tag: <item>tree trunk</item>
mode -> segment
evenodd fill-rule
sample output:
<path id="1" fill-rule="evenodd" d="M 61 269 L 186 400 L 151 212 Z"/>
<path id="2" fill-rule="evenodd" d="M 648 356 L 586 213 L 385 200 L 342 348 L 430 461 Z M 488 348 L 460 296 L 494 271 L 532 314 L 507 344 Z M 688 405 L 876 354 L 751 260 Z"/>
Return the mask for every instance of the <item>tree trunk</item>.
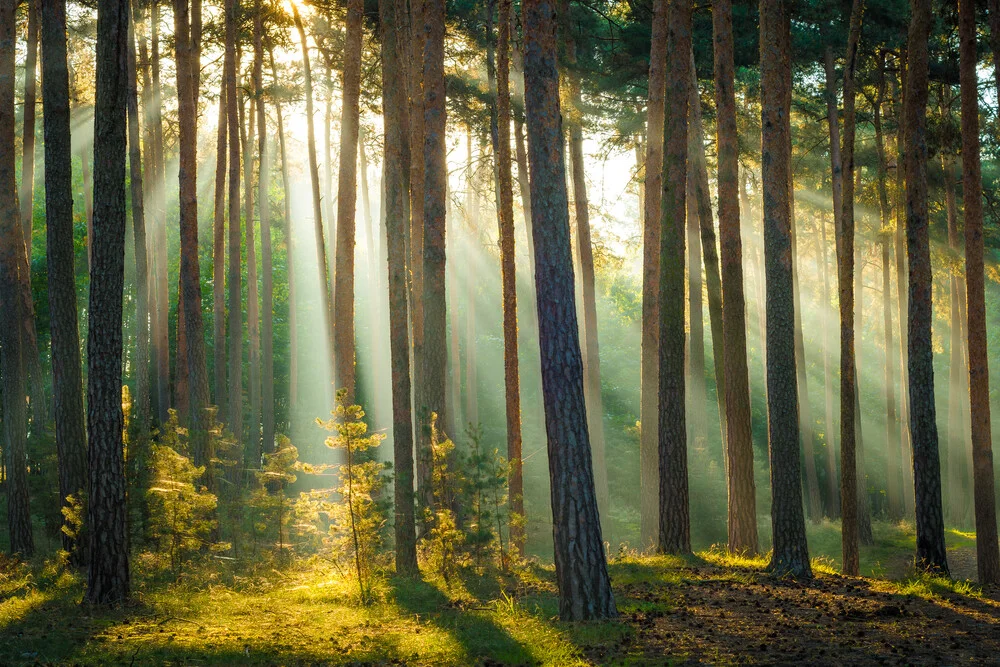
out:
<path id="1" fill-rule="evenodd" d="M 559 103 L 559 82 L 556 51 L 555 6 L 535 0 L 526 0 L 522 6 L 526 43 L 525 64 L 527 121 L 532 172 L 531 186 L 532 210 L 541 213 L 532 228 L 537 261 L 535 274 L 550 477 L 556 575 L 560 597 L 560 618 L 569 621 L 605 618 L 617 616 L 604 554 L 590 455 L 582 359 L 579 344 L 573 280 L 565 165 L 561 149 L 562 133 Z"/>
<path id="2" fill-rule="evenodd" d="M 262 331 L 262 453 L 272 453 L 275 447 L 273 319 L 273 265 L 269 193 L 270 189 L 271 159 L 268 149 L 267 121 L 264 105 L 262 69 L 264 56 L 263 45 L 263 5 L 258 1 L 254 15 L 255 80 L 254 85 L 257 92 L 257 115 L 259 146 L 258 202 L 260 221 L 263 282 Z"/>
<path id="3" fill-rule="evenodd" d="M 27 17 L 26 52 L 24 64 L 25 73 L 24 84 L 24 102 L 22 124 L 22 178 L 19 191 L 20 214 L 29 265 L 31 260 L 33 212 L 36 102 L 36 75 L 39 38 L 38 25 L 38 3 L 34 0 L 27 0 Z"/>
<path id="4" fill-rule="evenodd" d="M 201 285 L 198 252 L 197 151 L 197 118 L 195 82 L 197 65 L 190 36 L 190 21 L 188 0 L 175 0 L 174 5 L 176 64 L 177 62 L 180 229 L 181 252 L 180 279 L 183 298 L 183 327 L 186 345 L 186 358 L 178 357 L 178 366 L 186 365 L 188 381 L 190 420 L 195 465 L 205 465 L 211 460 L 211 453 L 206 450 L 210 425 L 208 410 L 210 400 L 204 338 L 204 327 L 201 306 Z"/>
<path id="5" fill-rule="evenodd" d="M 425 192 L 425 164 L 423 155 L 425 142 L 425 120 L 423 83 L 424 73 L 425 24 L 423 16 L 425 0 L 410 0 L 409 5 L 409 23 L 407 27 L 407 37 L 410 50 L 406 68 L 408 88 L 408 126 L 411 155 L 409 181 L 409 200 L 410 221 L 405 238 L 407 254 L 411 351 L 413 424 L 416 449 L 416 481 L 421 504 L 428 506 L 432 505 L 431 471 L 424 453 L 424 408 L 426 404 L 423 396 L 424 384 L 423 336 L 424 332 L 423 275 L 424 266 L 423 255 Z"/>
<path id="6" fill-rule="evenodd" d="M 665 94 L 674 102 L 666 109 L 664 125 L 661 220 L 660 271 L 658 302 L 659 330 L 659 500 L 659 550 L 666 553 L 690 553 L 690 519 L 688 485 L 684 369 L 684 258 L 688 140 L 688 109 L 690 97 L 691 2 L 681 0 L 668 7 L 666 78 Z"/>
<path id="7" fill-rule="evenodd" d="M 256 87 L 257 75 L 262 64 L 256 50 L 252 68 L 254 83 L 253 95 L 248 105 L 246 121 L 247 139 L 243 150 L 245 213 L 247 260 L 247 329 L 249 341 L 249 374 L 248 378 L 249 428 L 245 456 L 251 464 L 259 463 L 262 450 L 261 437 L 261 374 L 259 289 L 256 244 L 256 227 L 254 223 L 253 178 L 253 164 L 257 99 L 261 88 Z M 267 138 L 261 135 L 257 140 L 262 146 Z"/>
<path id="8" fill-rule="evenodd" d="M 242 444 L 243 438 L 242 367 L 242 302 L 241 297 L 242 283 L 241 256 L 242 238 L 240 208 L 240 124 L 238 109 L 237 86 L 236 24 L 237 0 L 227 0 L 225 11 L 225 41 L 224 74 L 226 92 L 229 176 L 228 185 L 228 216 L 229 232 L 228 299 L 228 404 L 227 413 L 229 429 L 237 443 Z"/>
<path id="9" fill-rule="evenodd" d="M 338 172 L 338 194 L 335 290 L 334 296 L 336 328 L 335 350 L 336 354 L 336 381 L 339 387 L 347 389 L 349 402 L 353 403 L 355 394 L 355 330 L 354 317 L 356 209 L 357 193 L 357 160 L 359 133 L 359 102 L 360 92 L 363 0 L 349 0 L 347 8 L 346 36 L 343 77 L 343 100 L 340 139 L 340 164 Z"/>
<path id="10" fill-rule="evenodd" d="M 736 113 L 734 51 L 731 0 L 716 0 L 713 10 L 714 64 L 717 118 L 719 229 L 722 262 L 721 283 L 724 307 L 722 335 L 726 341 L 723 351 L 724 384 L 721 390 L 725 394 L 728 470 L 728 549 L 734 553 L 756 553 L 758 547 L 750 396 L 746 340 L 746 326 L 738 170 L 738 134 Z"/>
<path id="11" fill-rule="evenodd" d="M 162 101 L 160 73 L 159 28 L 160 21 L 159 0 L 151 0 L 151 26 L 152 118 L 154 175 L 150 190 L 154 195 L 155 228 L 154 237 L 154 289 L 156 296 L 156 313 L 154 341 L 154 353 L 157 378 L 157 417 L 161 425 L 167 421 L 170 402 L 169 368 L 170 364 L 169 325 L 169 297 L 165 190 L 166 186 L 162 116 Z"/>
<path id="12" fill-rule="evenodd" d="M 944 507 L 948 521 L 957 527 L 963 524 L 966 502 L 965 492 L 968 482 L 964 478 L 964 438 L 967 415 L 964 410 L 966 385 L 965 350 L 965 340 L 959 300 L 967 295 L 965 284 L 957 264 L 949 269 L 950 322 L 949 379 L 947 433 L 945 450 L 947 481 L 945 488 Z M 955 158 L 941 150 L 947 221 L 948 245 L 955 260 L 962 258 L 963 254 L 958 227 L 958 214 L 955 187 Z M 950 104 L 947 111 L 942 104 L 942 115 L 951 116 Z M 951 118 L 943 118 L 945 123 Z"/>
<path id="13" fill-rule="evenodd" d="M 643 222 L 641 396 L 640 411 L 640 537 L 642 547 L 657 543 L 658 525 L 658 498 L 659 478 L 657 449 L 658 445 L 658 308 L 659 254 L 662 192 L 663 136 L 667 41 L 667 0 L 654 0 L 653 7 L 647 114 L 646 143 Z"/>
<path id="14" fill-rule="evenodd" d="M 766 345 L 767 353 L 767 397 L 771 472 L 773 553 L 770 568 L 774 572 L 801 577 L 811 577 L 806 538 L 802 499 L 797 385 L 794 342 L 794 300 L 792 274 L 789 169 L 789 112 L 787 91 L 791 84 L 791 70 L 785 63 L 790 45 L 788 8 L 783 0 L 760 0 L 761 47 L 762 151 L 764 258 L 767 289 Z"/>
<path id="15" fill-rule="evenodd" d="M 71 135 L 71 112 L 69 102 L 69 76 L 67 62 L 66 17 L 65 0 L 43 2 L 41 15 L 45 167 L 46 240 L 56 448 L 58 457 L 60 506 L 67 507 L 66 498 L 71 495 L 79 499 L 87 481 L 87 446 L 82 393 L 81 360 L 74 264 Z M 68 551 L 72 564 L 83 565 L 86 559 L 86 545 L 79 543 L 65 532 L 61 532 L 63 550 Z"/>
<path id="16" fill-rule="evenodd" d="M 857 385 L 855 358 L 855 315 L 854 184 L 855 116 L 855 67 L 863 7 L 862 0 L 854 0 L 852 8 L 844 77 L 844 131 L 841 168 L 842 194 L 839 224 L 837 228 L 838 272 L 841 342 L 841 495 L 843 573 L 855 576 L 859 574 L 858 488 L 856 395 Z"/>
<path id="17" fill-rule="evenodd" d="M 412 576 L 417 574 L 417 565 L 413 486 L 414 474 L 407 301 L 407 282 L 405 237 L 408 220 L 410 161 L 407 91 L 402 85 L 382 85 L 384 115 L 384 150 L 383 169 L 386 221 L 386 239 L 393 413 L 392 428 L 395 480 L 394 489 L 394 530 L 397 573 Z M 379 0 L 383 81 L 389 81 L 401 75 L 409 52 L 406 0 Z"/>
<path id="18" fill-rule="evenodd" d="M 699 148 L 695 143 L 693 127 L 694 123 L 693 105 L 689 103 L 690 121 L 688 125 L 688 167 L 686 175 L 686 228 L 688 319 L 688 338 L 686 351 L 687 379 L 686 397 L 687 413 L 687 437 L 690 447 L 707 448 L 706 383 L 704 323 L 704 303 L 702 273 L 702 256 L 699 235 L 700 225 L 695 187 L 695 151 Z"/>
<path id="19" fill-rule="evenodd" d="M 95 154 L 94 209 L 88 347 L 88 437 L 89 443 L 88 528 L 92 534 L 85 601 L 90 604 L 120 604 L 128 598 L 130 581 L 127 538 L 126 492 L 123 457 L 122 366 L 122 297 L 124 285 L 126 123 L 128 4 L 126 0 L 103 0 L 98 4 L 96 65 L 98 83 L 96 92 L 94 138 Z"/>
<path id="20" fill-rule="evenodd" d="M 446 226 L 447 168 L 445 77 L 444 72 L 445 0 L 425 0 L 423 8 L 423 79 L 424 137 L 423 150 L 424 174 L 424 198 L 422 251 L 423 362 L 421 402 L 420 407 L 426 421 L 421 430 L 421 437 L 418 443 L 418 466 L 429 472 L 432 468 L 431 432 L 434 422 L 443 426 L 447 422 L 446 405 L 447 331 L 446 286 Z M 433 489 L 430 483 L 419 489 L 425 503 L 432 500 Z"/>
<path id="21" fill-rule="evenodd" d="M 226 282 L 225 269 L 226 235 L 225 220 L 226 212 L 227 118 L 226 85 L 220 87 L 218 124 L 216 148 L 216 166 L 214 191 L 213 242 L 213 280 L 214 400 L 218 408 L 218 420 L 227 423 L 228 391 L 226 368 L 226 312 L 225 292 Z"/>
<path id="22" fill-rule="evenodd" d="M 825 411 L 824 437 L 826 446 L 827 502 L 826 516 L 836 520 L 840 515 L 839 482 L 836 453 L 836 435 L 832 381 L 830 365 L 829 327 L 825 326 L 822 329 L 823 351 Z M 828 248 L 825 216 L 820 215 L 818 219 L 820 230 L 817 252 L 820 258 L 822 277 L 822 314 L 824 319 L 830 315 L 830 292 L 827 253 Z"/>
<path id="23" fill-rule="evenodd" d="M 981 160 L 980 155 L 975 4 L 962 0 L 959 5 L 960 62 L 963 175 L 965 214 L 966 274 L 967 282 L 970 404 L 972 415 L 972 447 L 978 579 L 981 585 L 1000 583 L 1000 549 L 998 545 L 992 453 L 984 273 L 984 256 Z"/>
<path id="24" fill-rule="evenodd" d="M 932 331 L 932 289 L 927 204 L 927 159 L 926 112 L 928 92 L 928 40 L 931 19 L 930 0 L 911 0 L 911 17 L 908 36 L 906 86 L 904 105 L 904 124 L 906 153 L 907 243 L 909 290 L 908 351 L 909 391 L 916 515 L 916 564 L 919 569 L 948 573 L 941 500 L 941 480 L 934 394 Z"/>
<path id="25" fill-rule="evenodd" d="M 21 290 L 24 274 L 28 269 L 25 240 L 19 212 L 15 174 L 15 81 L 16 3 L 7 2 L 0 5 L 0 146 L 6 147 L 0 153 L 0 305 L 5 313 L 13 313 L 15 323 L 24 318 Z M 23 359 L 23 334 L 19 326 L 2 326 L 0 330 L 0 367 L 3 379 L 3 447 L 6 478 L 8 532 L 10 541 L 10 552 L 26 559 L 33 555 L 34 548 L 30 512 L 26 448 L 27 432 L 26 396 L 28 392 Z"/>

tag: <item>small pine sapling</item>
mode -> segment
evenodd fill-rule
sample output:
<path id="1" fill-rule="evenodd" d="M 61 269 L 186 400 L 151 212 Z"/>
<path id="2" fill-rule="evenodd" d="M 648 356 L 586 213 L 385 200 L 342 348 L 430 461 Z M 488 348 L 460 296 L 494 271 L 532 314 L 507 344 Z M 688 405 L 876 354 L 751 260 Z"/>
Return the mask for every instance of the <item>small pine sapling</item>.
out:
<path id="1" fill-rule="evenodd" d="M 254 473 L 259 485 L 250 497 L 250 506 L 255 511 L 254 532 L 255 541 L 258 534 L 266 535 L 274 530 L 279 554 L 283 553 L 287 544 L 286 530 L 290 517 L 287 497 L 285 491 L 287 485 L 294 483 L 297 478 L 294 472 L 299 466 L 298 451 L 286 436 L 279 436 L 277 451 L 262 456 L 262 467 Z"/>

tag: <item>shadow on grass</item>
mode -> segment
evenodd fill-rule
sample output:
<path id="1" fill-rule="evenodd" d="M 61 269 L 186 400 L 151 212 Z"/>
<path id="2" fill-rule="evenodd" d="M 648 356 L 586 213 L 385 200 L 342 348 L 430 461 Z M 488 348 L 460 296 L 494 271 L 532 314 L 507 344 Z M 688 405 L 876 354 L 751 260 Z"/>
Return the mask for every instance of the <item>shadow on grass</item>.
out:
<path id="1" fill-rule="evenodd" d="M 489 616 L 496 611 L 489 603 L 474 602 L 467 605 L 451 599 L 437 586 L 422 579 L 394 577 L 390 582 L 395 601 L 401 612 L 413 614 L 419 622 L 425 622 L 450 635 L 460 644 L 465 653 L 463 662 L 478 663 L 487 658 L 495 664 L 534 664 L 536 659 L 532 652 Z"/>

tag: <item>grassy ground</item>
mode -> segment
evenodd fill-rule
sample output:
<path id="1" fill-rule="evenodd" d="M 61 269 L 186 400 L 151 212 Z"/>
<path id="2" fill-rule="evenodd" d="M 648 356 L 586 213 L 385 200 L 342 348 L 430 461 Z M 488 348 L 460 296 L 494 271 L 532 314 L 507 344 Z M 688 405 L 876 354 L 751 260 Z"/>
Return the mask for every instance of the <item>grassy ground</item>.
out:
<path id="1" fill-rule="evenodd" d="M 636 555 L 617 559 L 610 565 L 621 618 L 605 623 L 571 624 L 557 621 L 557 597 L 550 568 L 531 564 L 510 575 L 468 570 L 448 582 L 432 577 L 419 581 L 389 579 L 379 586 L 375 604 L 358 606 L 352 584 L 321 561 L 258 565 L 249 573 L 218 562 L 170 582 L 149 556 L 135 559 L 136 602 L 126 609 L 109 612 L 83 608 L 81 579 L 50 564 L 22 565 L 0 561 L 0 665 L 51 663 L 92 664 L 438 664 L 442 665 L 763 663 L 854 664 L 936 664 L 994 660 L 1000 649 L 1000 605 L 996 591 L 983 592 L 971 583 L 904 575 L 913 537 L 903 528 L 878 526 L 879 547 L 864 549 L 863 570 L 897 578 L 841 578 L 831 557 L 815 560 L 816 579 L 806 584 L 767 576 L 764 559 L 735 559 L 713 549 L 688 559 Z M 832 524 L 813 536 L 816 551 L 837 527 Z M 969 547 L 955 542 L 956 556 Z"/>

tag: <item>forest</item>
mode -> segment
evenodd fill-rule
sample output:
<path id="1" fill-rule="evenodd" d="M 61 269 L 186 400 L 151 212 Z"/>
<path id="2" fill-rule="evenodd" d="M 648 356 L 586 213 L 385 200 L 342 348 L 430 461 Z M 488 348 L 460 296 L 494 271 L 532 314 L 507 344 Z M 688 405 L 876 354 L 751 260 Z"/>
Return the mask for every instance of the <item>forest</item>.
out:
<path id="1" fill-rule="evenodd" d="M 351 665 L 990 664 L 1000 650 L 1000 546 L 992 434 L 1000 352 L 1000 0 L 59 0 L 0 0 L 0 515 L 0 664 L 347 664 Z"/>

